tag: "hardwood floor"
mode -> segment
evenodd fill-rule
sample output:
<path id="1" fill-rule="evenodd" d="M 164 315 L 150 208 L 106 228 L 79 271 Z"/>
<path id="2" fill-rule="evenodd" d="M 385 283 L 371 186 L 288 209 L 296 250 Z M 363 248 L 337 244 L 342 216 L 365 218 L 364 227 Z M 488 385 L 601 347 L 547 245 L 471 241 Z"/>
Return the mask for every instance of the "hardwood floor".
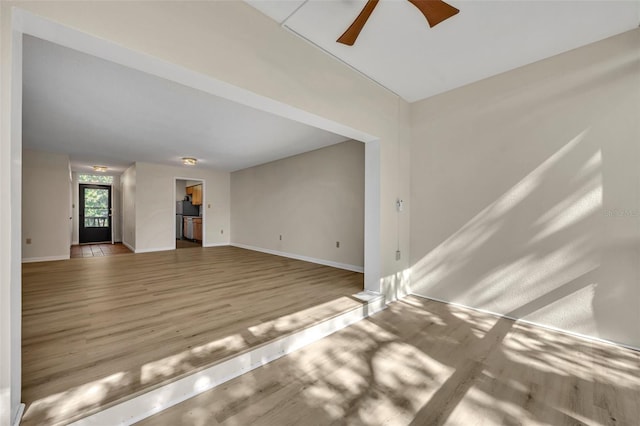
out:
<path id="1" fill-rule="evenodd" d="M 638 425 L 640 417 L 640 352 L 591 341 L 474 311 L 412 296 L 390 305 L 388 309 L 304 348 L 142 421 L 139 425 L 417 425 L 439 426 L 510 425 Z"/>
<path id="2" fill-rule="evenodd" d="M 101 244 L 91 244 L 75 245 L 71 246 L 70 256 L 71 258 L 94 257 L 99 257 L 120 254 L 128 254 L 133 252 L 121 243 L 117 243 L 113 244 L 109 243 L 103 243 Z"/>
<path id="3" fill-rule="evenodd" d="M 202 243 L 188 240 L 176 240 L 176 247 L 177 249 L 188 248 L 193 248 L 202 247 Z"/>
<path id="4" fill-rule="evenodd" d="M 361 304 L 350 296 L 363 289 L 363 274 L 232 247 L 213 247 L 150 253 L 76 259 L 23 265 L 23 400 L 27 405 L 22 425 L 45 425 L 63 423 L 133 395 L 138 394 L 272 339 L 298 330 Z"/>

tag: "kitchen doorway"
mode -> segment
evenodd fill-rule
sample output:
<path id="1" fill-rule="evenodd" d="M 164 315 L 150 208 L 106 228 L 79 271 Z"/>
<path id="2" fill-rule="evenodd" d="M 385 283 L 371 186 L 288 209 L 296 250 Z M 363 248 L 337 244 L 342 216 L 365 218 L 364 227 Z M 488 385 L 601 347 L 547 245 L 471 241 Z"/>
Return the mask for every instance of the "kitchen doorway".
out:
<path id="1" fill-rule="evenodd" d="M 203 209 L 204 199 L 204 181 L 196 179 L 175 178 L 175 200 L 176 204 L 175 213 L 176 249 L 203 247 L 204 231 Z"/>

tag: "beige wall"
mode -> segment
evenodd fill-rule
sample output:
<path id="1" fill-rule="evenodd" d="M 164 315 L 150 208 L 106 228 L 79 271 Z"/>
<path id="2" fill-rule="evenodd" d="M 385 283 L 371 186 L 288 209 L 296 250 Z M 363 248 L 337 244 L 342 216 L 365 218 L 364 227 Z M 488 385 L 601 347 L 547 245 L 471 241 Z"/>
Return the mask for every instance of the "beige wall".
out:
<path id="1" fill-rule="evenodd" d="M 204 183 L 203 228 L 203 246 L 229 244 L 230 215 L 230 203 L 229 186 L 230 174 L 209 169 L 177 167 L 137 162 L 136 167 L 136 190 L 135 194 L 136 212 L 136 252 L 140 252 L 171 249 L 175 248 L 175 201 L 174 194 L 176 178 L 201 179 Z"/>
<path id="2" fill-rule="evenodd" d="M 639 29 L 412 105 L 411 232 L 412 275 L 411 286 L 416 293 L 508 315 L 567 330 L 640 347 L 640 48 Z"/>
<path id="3" fill-rule="evenodd" d="M 231 213 L 232 243 L 317 259 L 362 268 L 364 259 L 364 143 L 349 141 L 318 150 L 235 172 L 231 174 Z M 341 247 L 335 247 L 338 240 Z"/>
<path id="4" fill-rule="evenodd" d="M 22 261 L 57 260 L 69 257 L 70 251 L 70 220 L 69 201 L 71 197 L 70 188 L 69 157 L 64 155 L 24 149 L 22 156 L 23 160 L 22 169 L 23 174 L 22 223 Z M 30 245 L 26 243 L 28 238 L 32 241 Z"/>
<path id="5" fill-rule="evenodd" d="M 121 217 L 122 229 L 122 242 L 135 252 L 136 242 L 136 165 L 134 164 L 127 169 L 120 177 L 122 213 Z"/>

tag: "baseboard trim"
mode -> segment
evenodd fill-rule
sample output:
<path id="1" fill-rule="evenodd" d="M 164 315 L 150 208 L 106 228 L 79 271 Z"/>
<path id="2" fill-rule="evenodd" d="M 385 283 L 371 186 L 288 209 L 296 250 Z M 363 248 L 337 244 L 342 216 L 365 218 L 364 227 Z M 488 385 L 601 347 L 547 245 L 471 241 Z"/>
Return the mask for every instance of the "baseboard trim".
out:
<path id="1" fill-rule="evenodd" d="M 20 403 L 19 406 L 12 424 L 14 426 L 19 426 L 21 422 L 22 417 L 24 413 L 25 408 L 25 404 L 24 403 Z"/>
<path id="2" fill-rule="evenodd" d="M 135 249 L 136 248 L 132 246 L 126 242 L 122 241 L 122 244 L 134 253 L 136 252 Z"/>
<path id="3" fill-rule="evenodd" d="M 215 247 L 228 246 L 231 244 L 227 243 L 210 243 L 212 244 L 208 244 L 204 245 L 203 243 L 203 247 Z"/>
<path id="4" fill-rule="evenodd" d="M 527 324 L 549 330 L 558 332 L 585 340 L 621 347 L 640 352 L 640 347 L 638 347 L 597 337 L 574 332 L 556 327 L 528 320 L 514 317 L 479 308 L 474 307 L 433 297 L 421 295 L 414 293 L 410 293 L 410 295 L 429 300 L 463 308 L 469 309 L 474 311 L 492 315 L 498 317 L 508 319 L 513 321 Z"/>
<path id="5" fill-rule="evenodd" d="M 279 256 L 300 260 L 332 267 L 340 269 L 343 269 L 355 272 L 364 273 L 364 267 L 336 262 L 332 261 L 305 256 L 291 253 L 283 252 L 249 245 L 234 243 L 229 244 L 239 248 L 262 252 Z"/>
<path id="6" fill-rule="evenodd" d="M 22 259 L 22 263 L 29 263 L 40 262 L 53 261 L 66 260 L 70 259 L 70 255 L 64 255 L 60 256 L 54 256 L 38 257 L 26 258 Z"/>
<path id="7" fill-rule="evenodd" d="M 332 334 L 386 308 L 383 296 L 370 298 L 368 302 L 329 319 L 261 346 L 198 372 L 81 419 L 70 424 L 74 426 L 96 426 L 108 424 L 129 425 L 133 424 L 233 379 L 252 370 L 258 368 Z"/>
<path id="8" fill-rule="evenodd" d="M 167 247 L 154 248 L 142 249 L 137 249 L 134 251 L 136 254 L 143 253 L 155 252 L 164 251 L 175 250 L 175 246 L 169 246 Z"/>

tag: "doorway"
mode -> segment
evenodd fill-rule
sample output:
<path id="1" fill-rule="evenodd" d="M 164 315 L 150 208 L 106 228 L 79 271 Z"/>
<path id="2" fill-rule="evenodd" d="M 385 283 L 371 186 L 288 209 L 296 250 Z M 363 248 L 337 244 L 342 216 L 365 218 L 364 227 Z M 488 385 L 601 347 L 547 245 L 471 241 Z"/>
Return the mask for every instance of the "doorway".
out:
<path id="1" fill-rule="evenodd" d="M 79 184 L 79 244 L 106 242 L 111 242 L 112 236 L 112 193 L 110 185 L 85 184 Z"/>
<path id="2" fill-rule="evenodd" d="M 175 178 L 175 194 L 176 206 L 175 210 L 176 216 L 176 249 L 203 247 L 204 235 L 204 211 L 203 207 L 204 201 L 204 181 L 197 179 L 189 179 Z"/>
<path id="3" fill-rule="evenodd" d="M 7 130 L 2 136 L 2 145 L 10 155 L 3 155 L 0 162 L 4 171 L 1 190 L 3 199 L 10 199 L 11 203 L 4 203 L 1 209 L 3 216 L 12 219 L 0 222 L 0 229 L 11 238 L 3 239 L 0 249 L 3 278 L 0 288 L 0 324 L 4 325 L 0 336 L 0 345 L 10 358 L 10 362 L 2 365 L 1 372 L 10 384 L 6 393 L 10 394 L 12 418 L 18 413 L 21 383 L 21 348 L 19 344 L 21 333 L 21 233 L 21 210 L 22 88 L 22 34 L 28 34 L 54 42 L 156 75 L 160 75 L 188 86 L 203 90 L 260 110 L 268 110 L 276 115 L 325 129 L 352 139 L 366 142 L 365 239 L 365 289 L 380 292 L 382 282 L 380 278 L 381 240 L 380 232 L 382 228 L 380 219 L 381 199 L 381 163 L 380 142 L 378 138 L 337 122 L 286 104 L 203 74 L 195 73 L 187 68 L 150 56 L 127 49 L 126 44 L 118 45 L 110 41 L 108 35 L 101 39 L 46 19 L 16 7 L 12 10 L 11 31 L 11 62 L 6 61 L 11 73 L 2 73 L 11 79 L 11 114 L 3 114 L 3 124 Z"/>

